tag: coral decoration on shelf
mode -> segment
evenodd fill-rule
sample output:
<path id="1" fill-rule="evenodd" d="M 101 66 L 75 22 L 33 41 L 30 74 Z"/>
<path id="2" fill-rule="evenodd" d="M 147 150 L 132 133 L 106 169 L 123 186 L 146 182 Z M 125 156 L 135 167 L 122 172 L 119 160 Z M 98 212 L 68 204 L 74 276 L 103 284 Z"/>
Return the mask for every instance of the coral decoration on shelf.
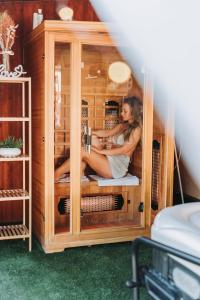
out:
<path id="1" fill-rule="evenodd" d="M 16 30 L 18 27 L 18 25 L 15 25 L 13 20 L 7 12 L 7 11 L 2 12 L 4 13 L 0 13 L 0 50 L 1 48 L 0 54 L 2 54 L 2 60 L 3 64 L 0 65 L 0 78 L 11 77 L 18 77 L 25 73 L 27 73 L 23 71 L 23 69 L 22 65 L 16 66 L 13 72 L 10 71 L 10 56 L 14 56 L 14 50 L 13 52 L 12 48 L 14 44 L 16 34 Z"/>

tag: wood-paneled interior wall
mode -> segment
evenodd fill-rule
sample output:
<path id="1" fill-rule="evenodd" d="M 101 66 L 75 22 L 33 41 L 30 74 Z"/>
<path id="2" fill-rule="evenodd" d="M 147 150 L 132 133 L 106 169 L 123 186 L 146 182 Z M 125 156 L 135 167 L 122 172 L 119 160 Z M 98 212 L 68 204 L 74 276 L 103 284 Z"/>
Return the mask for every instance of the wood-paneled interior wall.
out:
<path id="1" fill-rule="evenodd" d="M 12 69 L 19 64 L 24 64 L 24 44 L 29 33 L 32 29 L 32 24 L 33 14 L 40 7 L 43 11 L 44 19 L 47 20 L 59 19 L 59 18 L 56 12 L 57 8 L 66 4 L 74 10 L 74 20 L 99 21 L 97 16 L 90 3 L 89 0 L 40 0 L 42 1 L 35 0 L 31 1 L 21 0 L 16 1 L 0 1 L 0 13 L 6 10 L 13 19 L 15 24 L 19 24 L 16 35 L 15 43 L 13 47 L 14 53 L 10 60 L 11 68 Z M 19 115 L 21 112 L 21 92 L 19 88 L 9 86 L 0 84 L 0 112 L 1 116 L 8 116 L 8 112 L 12 115 Z M 15 187 L 17 188 L 21 186 L 22 180 L 19 175 L 22 167 L 20 163 L 0 163 L 0 189 L 12 188 Z M 2 203 L 0 205 L 0 223 L 16 222 L 22 220 L 22 210 L 21 203 Z M 20 136 L 21 129 L 20 124 L 4 124 L 0 121 L 0 141 L 9 135 Z M 2 58 L 0 55 L 0 63 L 2 63 Z"/>

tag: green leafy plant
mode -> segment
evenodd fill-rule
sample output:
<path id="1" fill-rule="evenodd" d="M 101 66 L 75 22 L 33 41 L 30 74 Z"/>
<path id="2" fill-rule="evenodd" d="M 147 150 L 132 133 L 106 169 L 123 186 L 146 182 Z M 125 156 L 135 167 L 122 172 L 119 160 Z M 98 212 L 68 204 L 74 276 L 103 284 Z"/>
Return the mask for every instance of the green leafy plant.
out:
<path id="1" fill-rule="evenodd" d="M 23 144 L 23 142 L 21 138 L 17 139 L 16 138 L 12 136 L 8 136 L 4 141 L 0 141 L 0 148 L 20 148 L 18 149 L 22 148 Z"/>

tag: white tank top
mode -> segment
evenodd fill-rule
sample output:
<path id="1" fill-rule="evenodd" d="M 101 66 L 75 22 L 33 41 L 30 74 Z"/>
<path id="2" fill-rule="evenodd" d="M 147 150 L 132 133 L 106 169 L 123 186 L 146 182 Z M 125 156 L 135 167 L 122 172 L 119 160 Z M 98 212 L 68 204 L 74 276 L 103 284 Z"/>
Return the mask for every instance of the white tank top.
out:
<path id="1" fill-rule="evenodd" d="M 123 145 L 124 143 L 124 135 L 122 132 L 122 134 L 114 136 L 113 137 L 113 143 L 117 145 Z"/>

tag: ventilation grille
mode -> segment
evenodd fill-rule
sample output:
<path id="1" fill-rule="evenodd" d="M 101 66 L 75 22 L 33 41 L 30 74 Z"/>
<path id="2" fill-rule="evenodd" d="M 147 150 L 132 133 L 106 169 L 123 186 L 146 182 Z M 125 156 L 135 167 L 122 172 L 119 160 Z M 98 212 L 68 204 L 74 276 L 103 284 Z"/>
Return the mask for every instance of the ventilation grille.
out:
<path id="1" fill-rule="evenodd" d="M 160 190 L 161 166 L 160 148 L 160 144 L 158 141 L 154 140 L 153 143 L 152 162 L 152 201 L 151 205 L 153 210 L 157 210 L 159 205 L 160 194 Z"/>

